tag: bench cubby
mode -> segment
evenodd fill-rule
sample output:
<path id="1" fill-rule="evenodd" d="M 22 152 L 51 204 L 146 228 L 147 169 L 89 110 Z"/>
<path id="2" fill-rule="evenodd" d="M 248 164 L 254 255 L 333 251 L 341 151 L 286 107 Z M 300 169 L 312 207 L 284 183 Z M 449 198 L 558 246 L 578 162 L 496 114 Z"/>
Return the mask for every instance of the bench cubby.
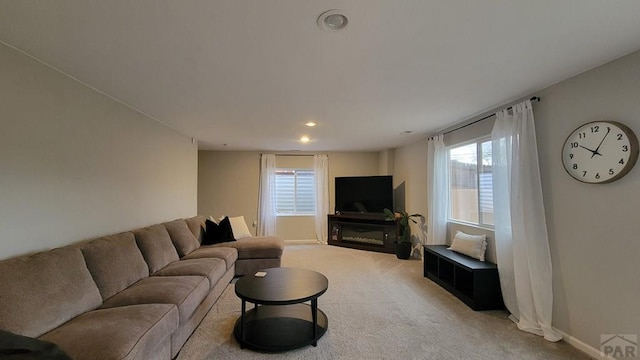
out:
<path id="1" fill-rule="evenodd" d="M 424 276 L 435 282 L 458 298 L 474 310 L 488 310 L 504 308 L 501 292 L 497 267 L 494 263 L 483 262 L 447 249 L 447 245 L 424 245 Z"/>

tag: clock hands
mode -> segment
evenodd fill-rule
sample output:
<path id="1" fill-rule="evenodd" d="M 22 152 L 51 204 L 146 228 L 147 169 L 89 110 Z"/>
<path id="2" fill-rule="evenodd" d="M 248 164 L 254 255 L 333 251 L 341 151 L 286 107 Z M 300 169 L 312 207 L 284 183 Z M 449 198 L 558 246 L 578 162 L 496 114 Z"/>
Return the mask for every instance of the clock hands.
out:
<path id="1" fill-rule="evenodd" d="M 602 156 L 602 154 L 598 151 L 609 133 L 611 129 L 608 127 L 607 126 L 607 131 L 606 133 L 595 150 L 590 149 L 581 145 L 578 146 L 580 147 L 587 150 L 591 152 L 592 154 L 591 158 L 592 158 L 596 155 Z"/>
<path id="2" fill-rule="evenodd" d="M 585 149 L 591 152 L 592 154 L 592 158 L 595 154 L 602 155 L 596 152 L 598 151 L 596 151 L 592 150 L 581 145 L 579 145 L 580 147 Z"/>
<path id="3" fill-rule="evenodd" d="M 605 139 L 609 133 L 611 129 L 609 128 L 611 127 L 607 127 L 607 131 L 603 138 L 596 149 L 594 150 L 596 151 L 592 151 L 592 157 L 591 155 L 592 159 L 596 154 L 602 156 L 598 151 L 601 146 L 603 143 Z"/>

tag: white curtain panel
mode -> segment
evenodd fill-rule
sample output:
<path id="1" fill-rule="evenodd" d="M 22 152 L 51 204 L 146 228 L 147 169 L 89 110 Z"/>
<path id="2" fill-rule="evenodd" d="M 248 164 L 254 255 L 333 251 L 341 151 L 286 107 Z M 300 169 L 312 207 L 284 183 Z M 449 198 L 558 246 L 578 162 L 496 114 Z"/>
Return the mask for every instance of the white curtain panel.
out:
<path id="1" fill-rule="evenodd" d="M 327 244 L 328 230 L 327 216 L 329 213 L 329 186 L 328 155 L 314 155 L 315 192 L 316 194 L 315 229 L 316 235 L 318 241 L 323 244 Z"/>
<path id="2" fill-rule="evenodd" d="M 563 337 L 552 328 L 552 311 L 553 303 L 552 280 L 552 269 L 539 169 L 538 156 L 533 114 L 531 102 L 528 100 L 514 106 L 511 115 L 506 109 L 496 113 L 496 121 L 492 132 L 493 184 L 495 235 L 497 262 L 504 301 L 519 329 L 542 336 L 548 341 L 558 341 Z"/>
<path id="3" fill-rule="evenodd" d="M 448 178 L 447 155 L 443 139 L 445 135 L 441 134 L 428 140 L 427 166 L 428 176 L 427 174 L 428 208 L 428 223 L 426 243 L 430 245 L 442 245 L 446 244 L 447 217 L 449 192 L 448 191 Z"/>
<path id="4" fill-rule="evenodd" d="M 275 185 L 275 179 L 276 159 L 274 154 L 261 154 L 260 183 L 259 190 L 258 219 L 257 236 L 275 236 L 276 232 L 276 205 L 275 196 L 276 192 Z"/>

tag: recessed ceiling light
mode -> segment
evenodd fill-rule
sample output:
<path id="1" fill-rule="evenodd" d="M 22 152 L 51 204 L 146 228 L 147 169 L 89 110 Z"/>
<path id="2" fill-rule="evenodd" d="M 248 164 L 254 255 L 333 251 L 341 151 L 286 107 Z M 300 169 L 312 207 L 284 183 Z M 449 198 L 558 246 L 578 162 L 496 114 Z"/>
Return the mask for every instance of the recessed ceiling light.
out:
<path id="1" fill-rule="evenodd" d="M 301 142 L 306 143 L 310 141 L 310 138 L 306 136 L 302 136 L 300 139 Z"/>
<path id="2" fill-rule="evenodd" d="M 414 131 L 408 130 L 406 130 L 402 132 L 401 135 L 408 135 L 412 133 Z"/>
<path id="3" fill-rule="evenodd" d="M 348 18 L 344 15 L 343 10 L 333 9 L 324 12 L 319 16 L 317 22 L 319 26 L 323 29 L 332 30 L 339 30 L 343 29 L 347 26 L 348 22 Z"/>
<path id="4" fill-rule="evenodd" d="M 308 121 L 310 122 L 306 122 L 305 125 L 309 127 L 313 127 L 317 126 L 317 123 L 312 121 Z"/>

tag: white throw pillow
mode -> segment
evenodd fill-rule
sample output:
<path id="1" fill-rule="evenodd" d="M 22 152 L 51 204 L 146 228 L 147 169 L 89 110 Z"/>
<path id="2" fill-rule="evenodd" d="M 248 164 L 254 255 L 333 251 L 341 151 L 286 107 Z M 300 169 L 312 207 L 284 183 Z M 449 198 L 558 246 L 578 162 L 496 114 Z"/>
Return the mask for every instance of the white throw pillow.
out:
<path id="1" fill-rule="evenodd" d="M 237 217 L 229 217 L 229 219 L 235 240 L 244 238 L 253 237 L 245 221 L 244 216 L 239 216 Z"/>
<path id="2" fill-rule="evenodd" d="M 486 235 L 473 235 L 467 234 L 461 231 L 457 231 L 451 245 L 448 249 L 466 255 L 484 262 L 485 260 L 485 253 L 487 245 L 486 239 Z"/>

